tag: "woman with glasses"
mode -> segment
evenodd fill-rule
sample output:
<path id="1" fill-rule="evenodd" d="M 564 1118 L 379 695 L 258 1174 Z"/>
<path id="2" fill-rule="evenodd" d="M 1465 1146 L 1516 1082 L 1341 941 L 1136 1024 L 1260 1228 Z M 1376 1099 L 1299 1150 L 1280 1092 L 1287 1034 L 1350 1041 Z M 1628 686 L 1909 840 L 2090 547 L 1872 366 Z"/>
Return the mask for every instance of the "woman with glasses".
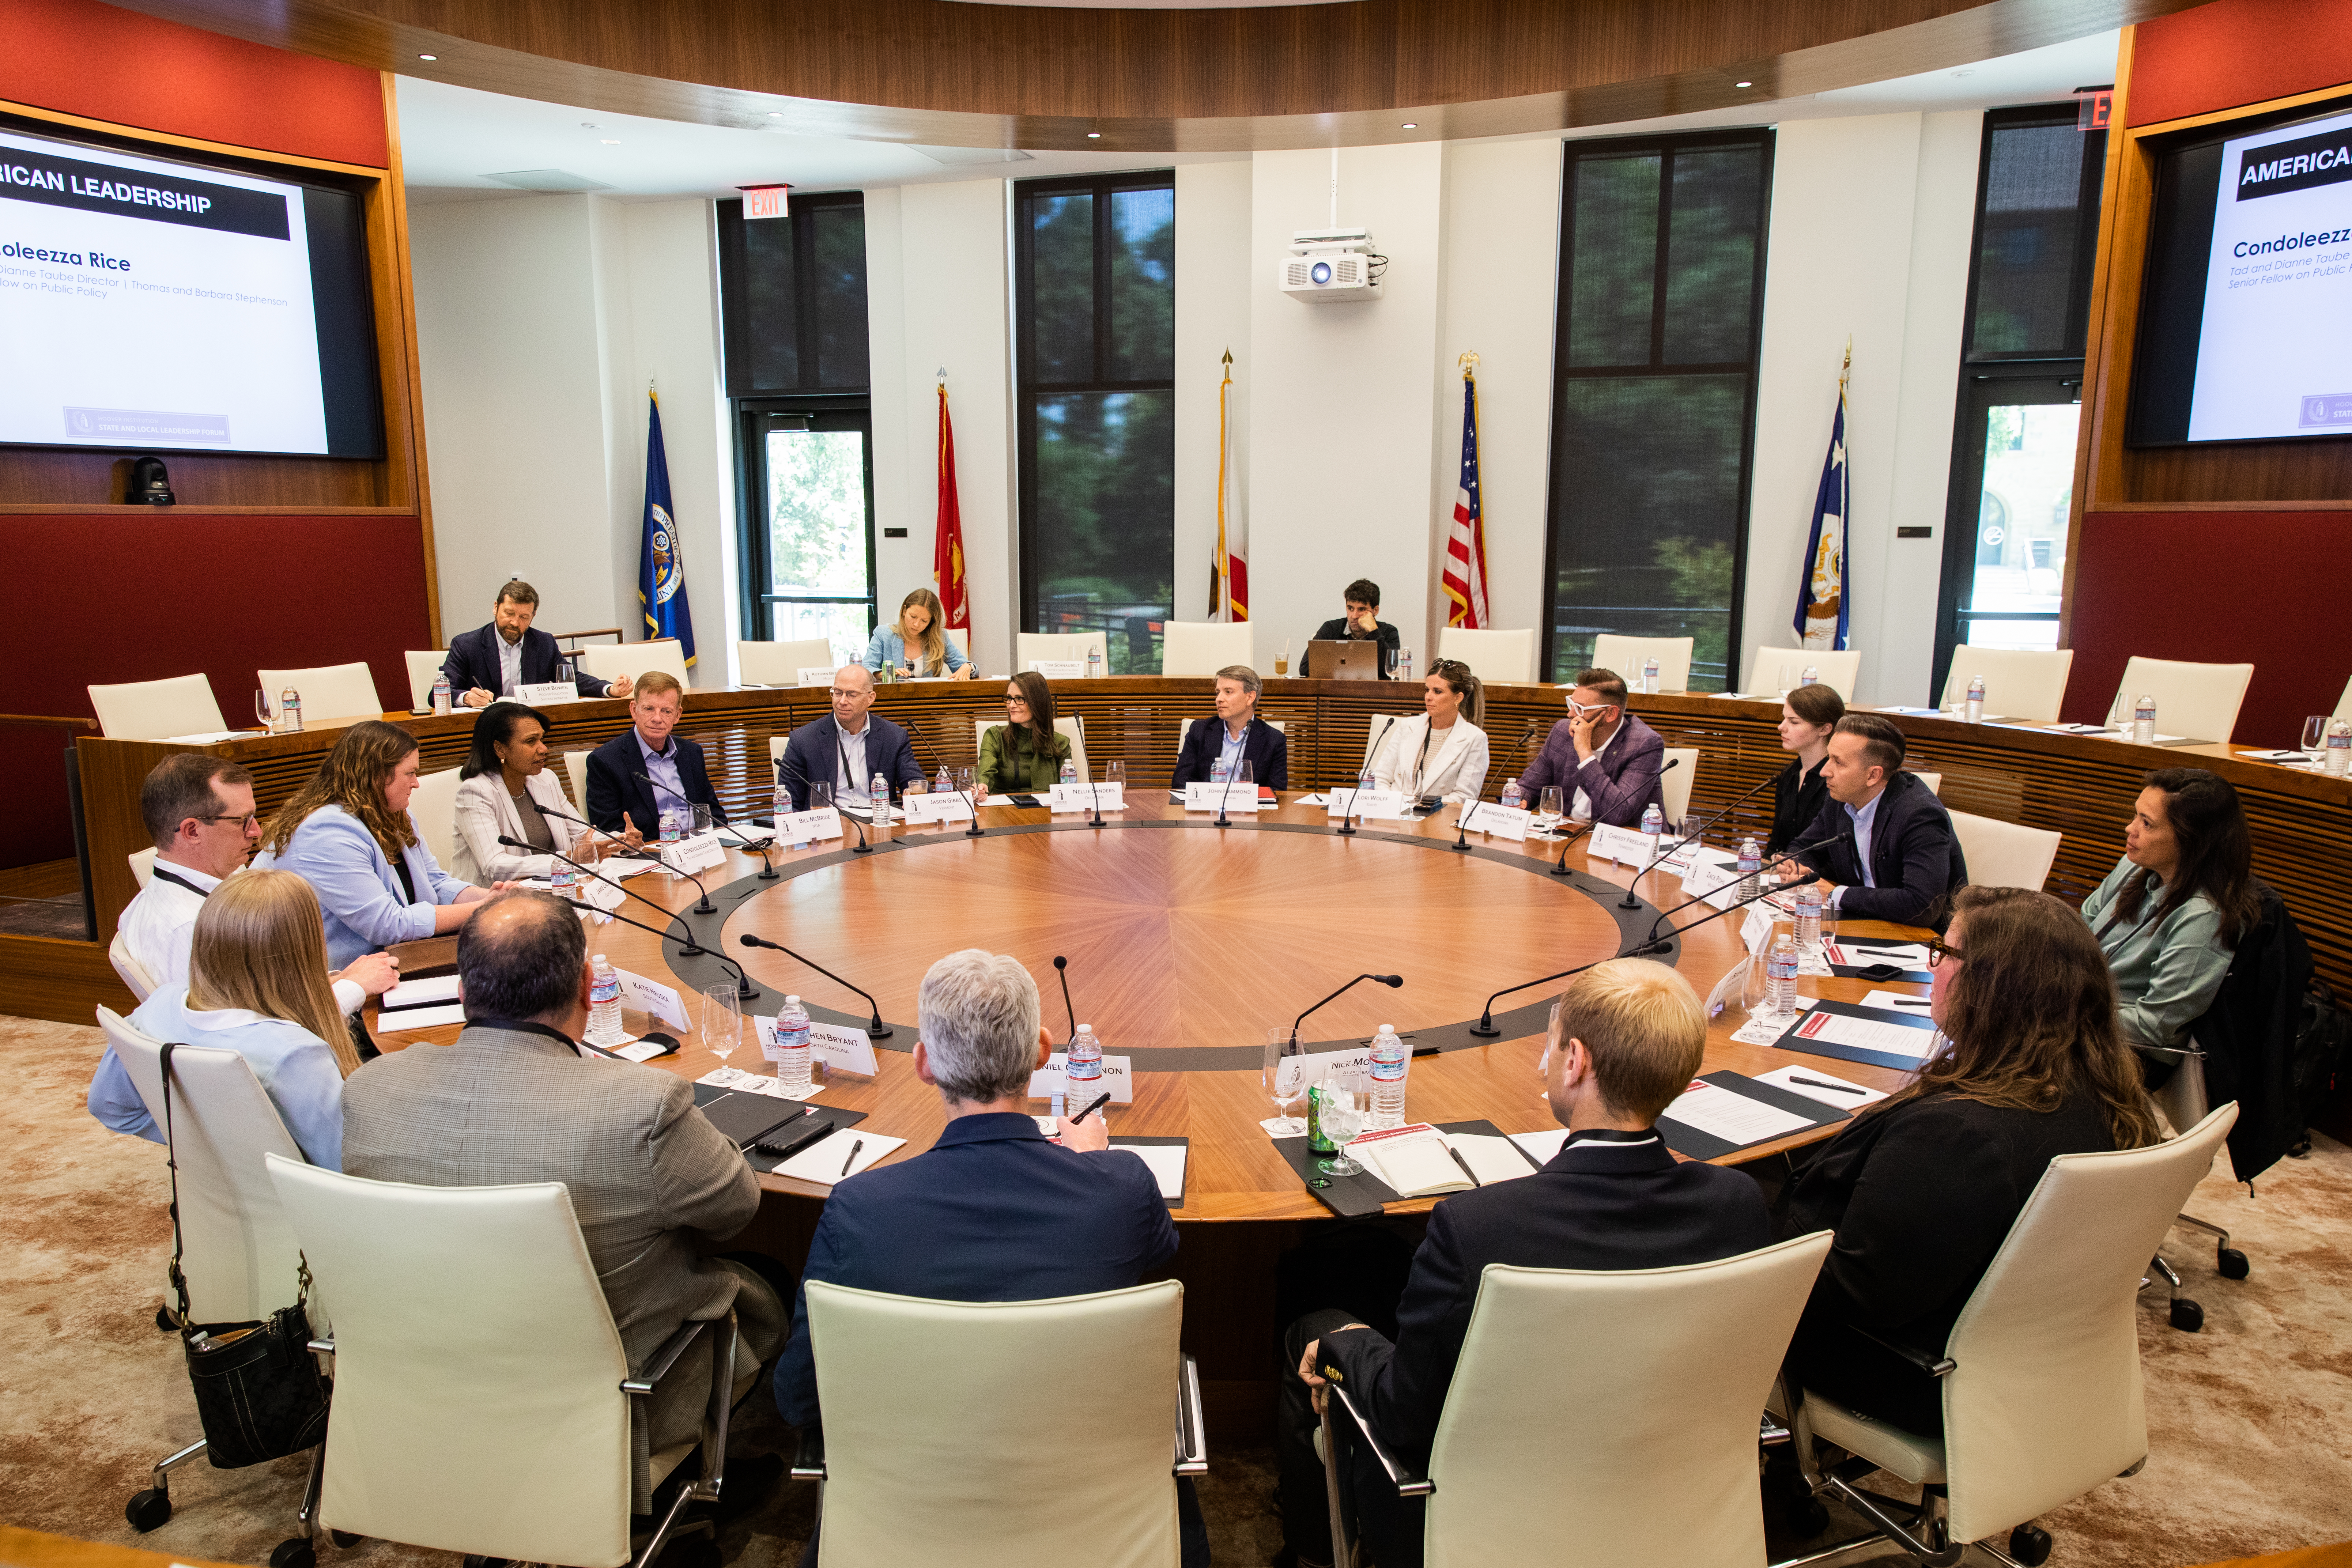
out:
<path id="1" fill-rule="evenodd" d="M 1846 706 L 1839 693 L 1823 683 L 1794 688 L 1786 696 L 1778 731 L 1781 748 L 1797 755 L 1773 780 L 1774 804 L 1772 825 L 1764 850 L 1768 856 L 1778 854 L 1819 816 L 1830 798 L 1822 773 L 1831 736 Z"/>
<path id="2" fill-rule="evenodd" d="M 1439 797 L 1447 802 L 1466 803 L 1479 799 L 1489 766 L 1489 743 L 1476 720 L 1483 716 L 1483 685 L 1464 662 L 1439 658 L 1424 679 L 1423 713 L 1391 724 L 1374 753 L 1371 768 L 1379 788 L 1402 792 L 1410 799 Z"/>
<path id="3" fill-rule="evenodd" d="M 311 885 L 322 908 L 330 961 L 341 964 L 382 947 L 458 930 L 503 883 L 488 888 L 471 886 L 441 869 L 408 809 L 421 773 L 417 742 L 404 731 L 379 721 L 367 721 L 347 729 L 317 771 L 278 811 L 266 828 L 255 865 L 293 871 Z"/>
<path id="4" fill-rule="evenodd" d="M 1071 740 L 1055 730 L 1053 696 L 1045 677 L 1029 669 L 1014 676 L 1004 692 L 1008 723 L 989 728 L 982 737 L 977 779 L 983 793 L 1044 793 L 1057 781 L 1062 763 L 1072 757 Z"/>
<path id="5" fill-rule="evenodd" d="M 2260 920 L 2248 826 L 2234 789 L 2228 782 L 2202 769 L 2171 768 L 2147 773 L 2128 826 L 2125 857 L 2081 907 L 2081 915 L 2106 956 L 2118 996 L 2121 1031 L 2136 1046 L 2169 1049 L 2185 1045 L 2189 1026 L 2213 1005 L 2240 939 Z"/>
<path id="6" fill-rule="evenodd" d="M 1941 1435 L 1943 1419 L 1938 1383 L 1890 1344 L 1939 1359 L 1958 1317 L 2053 1156 L 2147 1145 L 2160 1139 L 2133 1055 L 2122 1039 L 2105 957 L 2074 909 L 2040 891 L 1969 885 L 1959 891 L 1946 937 L 1932 942 L 1931 1014 L 1946 1045 L 1906 1089 L 1861 1110 L 1799 1177 L 1785 1204 L 1784 1237 L 1832 1228 L 1837 1234 L 1790 1347 L 1789 1364 L 1799 1384 L 1923 1437 Z"/>
<path id="7" fill-rule="evenodd" d="M 934 591 L 920 587 L 906 595 L 894 627 L 876 629 L 861 661 L 878 679 L 887 673 L 891 679 L 945 677 L 962 679 L 975 679 L 977 671 L 961 649 L 945 635 L 943 605 Z"/>

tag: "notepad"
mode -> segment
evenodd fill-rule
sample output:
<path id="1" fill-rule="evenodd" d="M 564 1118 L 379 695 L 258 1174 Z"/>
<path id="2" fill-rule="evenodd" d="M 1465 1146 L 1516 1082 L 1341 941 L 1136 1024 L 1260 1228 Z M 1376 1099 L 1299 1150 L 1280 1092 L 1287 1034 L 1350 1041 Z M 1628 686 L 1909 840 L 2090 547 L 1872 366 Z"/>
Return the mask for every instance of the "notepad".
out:
<path id="1" fill-rule="evenodd" d="M 1535 1174 L 1537 1167 L 1509 1138 L 1496 1135 L 1461 1133 L 1445 1133 L 1446 1143 L 1465 1162 L 1481 1186 Z"/>
<path id="2" fill-rule="evenodd" d="M 1929 998 L 1895 993 L 1880 989 L 1873 989 L 1860 1002 L 1860 1005 L 1922 1018 L 1929 1016 L 1931 1003 Z"/>
<path id="3" fill-rule="evenodd" d="M 1785 1136 L 1814 1124 L 1806 1118 L 1702 1079 L 1696 1079 L 1661 1113 L 1660 1121 L 1673 1121 L 1737 1148 Z"/>
<path id="4" fill-rule="evenodd" d="M 844 1128 L 824 1138 L 776 1168 L 771 1173 L 828 1187 L 851 1175 L 860 1173 L 904 1145 L 907 1140 Z"/>
<path id="5" fill-rule="evenodd" d="M 1757 1076 L 1756 1082 L 1771 1085 L 1823 1104 L 1851 1110 L 1886 1098 L 1885 1092 L 1856 1084 L 1816 1067 L 1790 1065 Z"/>
<path id="6" fill-rule="evenodd" d="M 1112 1150 L 1123 1150 L 1139 1157 L 1150 1169 L 1163 1199 L 1172 1204 L 1181 1203 L 1184 1193 L 1189 1151 L 1188 1141 L 1181 1139 L 1144 1141 L 1113 1138 Z"/>
<path id="7" fill-rule="evenodd" d="M 386 1011 L 451 1003 L 459 997 L 459 981 L 456 975 L 448 975 L 436 978 L 402 982 L 393 986 L 379 998 L 379 1009 Z"/>
<path id="8" fill-rule="evenodd" d="M 1917 943 L 1876 942 L 1869 943 L 1847 940 L 1824 944 L 1832 962 L 1836 964 L 1866 967 L 1874 964 L 1886 963 L 1911 970 L 1926 970 L 1931 954 L 1925 946 Z"/>
<path id="9" fill-rule="evenodd" d="M 1469 1189 L 1478 1184 L 1452 1156 L 1444 1135 L 1427 1124 L 1412 1124 L 1365 1134 L 1348 1146 L 1347 1153 L 1402 1197 L 1419 1197 Z"/>
<path id="10" fill-rule="evenodd" d="M 413 1007 L 387 1014 L 379 1012 L 377 1026 L 379 1031 L 389 1034 L 409 1032 L 465 1023 L 466 1016 L 462 1002 L 444 1005 Z"/>
<path id="11" fill-rule="evenodd" d="M 1509 1140 L 1539 1166 L 1546 1164 L 1558 1154 L 1568 1135 L 1568 1130 L 1562 1126 L 1533 1131 L 1509 1134 Z"/>
<path id="12" fill-rule="evenodd" d="M 1816 1008 L 1793 1030 L 1788 1045 L 1796 1049 L 1808 1043 L 1841 1045 L 1922 1063 L 1937 1051 L 1939 1036 L 1936 1030 L 1896 1021 L 1880 1022 Z"/>

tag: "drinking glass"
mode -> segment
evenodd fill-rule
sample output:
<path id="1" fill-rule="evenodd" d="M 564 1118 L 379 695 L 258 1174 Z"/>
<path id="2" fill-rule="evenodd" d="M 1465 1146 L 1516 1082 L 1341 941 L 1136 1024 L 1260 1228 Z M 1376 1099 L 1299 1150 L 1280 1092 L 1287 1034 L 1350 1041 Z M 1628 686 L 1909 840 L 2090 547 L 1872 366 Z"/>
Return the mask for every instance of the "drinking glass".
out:
<path id="1" fill-rule="evenodd" d="M 2303 722 L 2300 750 L 2316 759 L 2324 756 L 2326 732 L 2331 721 L 2331 715 L 2320 714 L 2306 717 Z"/>
<path id="2" fill-rule="evenodd" d="M 1275 1137 L 1302 1136 L 1307 1129 L 1305 1121 L 1293 1112 L 1310 1087 L 1303 1047 L 1296 1043 L 1288 1026 L 1276 1026 L 1267 1029 L 1262 1077 L 1265 1092 L 1278 1114 L 1270 1131 Z"/>
<path id="3" fill-rule="evenodd" d="M 1254 783 L 1254 764 L 1244 757 L 1240 761 L 1233 782 L 1242 784 L 1250 784 Z"/>
<path id="4" fill-rule="evenodd" d="M 832 808 L 834 802 L 833 797 L 834 786 L 830 782 L 811 781 L 807 790 L 807 810 L 817 811 Z"/>
<path id="5" fill-rule="evenodd" d="M 1780 667 L 1780 694 L 1782 699 L 1795 687 L 1801 667 L 1784 661 Z"/>
<path id="6" fill-rule="evenodd" d="M 1111 760 L 1105 764 L 1104 783 L 1123 786 L 1127 781 L 1127 770 L 1123 760 Z"/>
<path id="7" fill-rule="evenodd" d="M 2113 730 L 2123 730 L 2132 716 L 2133 700 L 2119 689 L 2105 720 L 2106 728 Z"/>
<path id="8" fill-rule="evenodd" d="M 735 984 L 730 983 L 708 986 L 702 990 L 702 1041 L 724 1067 L 740 1042 L 742 1021 L 741 1008 Z"/>
<path id="9" fill-rule="evenodd" d="M 955 778 L 958 788 L 977 804 L 978 796 L 975 789 L 976 780 L 976 767 L 963 765 L 956 770 Z"/>
<path id="10" fill-rule="evenodd" d="M 1347 1157 L 1346 1150 L 1364 1129 L 1369 1111 L 1366 1076 L 1359 1069 L 1328 1073 L 1323 1080 L 1319 1121 L 1324 1134 L 1338 1149 L 1333 1158 L 1318 1161 L 1318 1168 L 1326 1174 L 1349 1176 L 1363 1173 L 1363 1166 Z"/>
<path id="11" fill-rule="evenodd" d="M 1547 836 L 1554 832 L 1565 814 L 1565 796 L 1563 785 L 1546 785 L 1542 790 L 1539 797 L 1538 818 Z"/>
<path id="12" fill-rule="evenodd" d="M 257 689 L 254 694 L 254 709 L 257 721 L 263 729 L 269 730 L 273 728 L 272 714 L 268 692 L 262 689 Z"/>
<path id="13" fill-rule="evenodd" d="M 691 807 L 692 816 L 692 831 L 698 837 L 709 832 L 713 823 L 711 808 L 709 805 L 697 803 Z"/>

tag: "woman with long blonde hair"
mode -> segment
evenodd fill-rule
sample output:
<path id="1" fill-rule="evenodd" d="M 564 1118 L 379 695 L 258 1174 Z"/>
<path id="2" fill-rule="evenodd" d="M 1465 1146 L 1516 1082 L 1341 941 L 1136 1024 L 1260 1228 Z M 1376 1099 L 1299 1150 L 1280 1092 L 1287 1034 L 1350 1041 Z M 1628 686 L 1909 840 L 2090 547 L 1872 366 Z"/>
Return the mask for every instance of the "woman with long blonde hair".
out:
<path id="1" fill-rule="evenodd" d="M 976 669 L 965 654 L 946 634 L 944 609 L 937 595 L 929 588 L 917 588 L 904 597 L 894 626 L 875 631 L 861 662 L 879 679 L 947 677 L 962 679 L 975 679 Z"/>
<path id="2" fill-rule="evenodd" d="M 188 982 L 161 987 L 130 1018 L 134 1027 L 159 1040 L 236 1051 L 245 1058 L 310 1163 L 340 1170 L 342 1079 L 359 1066 L 355 1050 L 326 976 L 324 930 L 320 902 L 304 879 L 286 871 L 249 870 L 228 879 L 209 893 L 194 924 Z M 163 1131 L 151 1120 L 138 1134 L 162 1142 Z"/>
<path id="3" fill-rule="evenodd" d="M 440 868 L 407 809 L 421 772 L 417 742 L 403 729 L 379 721 L 368 721 L 347 729 L 317 771 L 269 821 L 255 865 L 292 871 L 310 883 L 323 911 L 327 950 L 336 967 L 390 944 L 457 931 L 503 882 L 488 888 L 472 887 Z"/>

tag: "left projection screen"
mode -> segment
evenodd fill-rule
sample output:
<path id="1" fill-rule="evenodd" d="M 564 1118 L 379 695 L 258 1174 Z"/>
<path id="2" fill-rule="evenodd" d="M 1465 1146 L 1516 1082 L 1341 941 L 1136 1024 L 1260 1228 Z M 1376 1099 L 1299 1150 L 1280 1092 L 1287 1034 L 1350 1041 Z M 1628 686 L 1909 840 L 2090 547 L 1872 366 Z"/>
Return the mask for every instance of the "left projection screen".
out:
<path id="1" fill-rule="evenodd" d="M 358 200 L 348 193 L 0 130 L 0 442 L 49 447 L 375 457 L 382 451 Z"/>

